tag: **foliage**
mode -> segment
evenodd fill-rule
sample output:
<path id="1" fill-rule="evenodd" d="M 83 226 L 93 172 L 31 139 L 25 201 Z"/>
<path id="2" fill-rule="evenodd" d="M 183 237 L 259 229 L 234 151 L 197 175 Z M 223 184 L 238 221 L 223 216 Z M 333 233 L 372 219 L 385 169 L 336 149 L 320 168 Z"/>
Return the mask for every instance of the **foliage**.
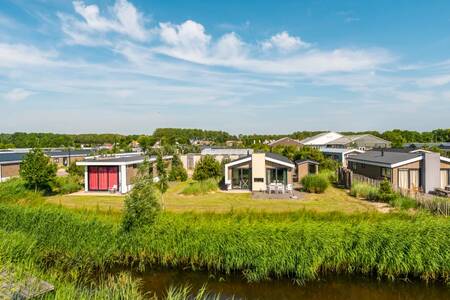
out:
<path id="1" fill-rule="evenodd" d="M 390 182 L 386 179 L 388 178 L 384 178 L 384 180 L 380 183 L 379 190 L 380 193 L 383 194 L 387 195 L 388 194 L 392 194 L 393 192 L 392 186 Z"/>
<path id="2" fill-rule="evenodd" d="M 183 189 L 181 193 L 185 195 L 194 195 L 205 194 L 214 191 L 218 190 L 218 184 L 217 180 L 213 178 L 209 178 L 204 180 L 191 182 Z"/>
<path id="3" fill-rule="evenodd" d="M 52 187 L 53 192 L 60 194 L 68 194 L 76 192 L 81 190 L 83 186 L 82 184 L 82 180 L 80 176 L 76 176 L 68 175 L 70 176 L 66 176 L 56 177 Z"/>
<path id="4" fill-rule="evenodd" d="M 171 181 L 186 181 L 188 177 L 187 173 L 180 159 L 179 155 L 175 154 L 173 155 L 171 171 L 170 169 L 168 180 Z"/>
<path id="5" fill-rule="evenodd" d="M 83 177 L 84 175 L 85 167 L 83 166 L 78 166 L 77 167 L 76 162 L 72 162 L 67 168 L 67 172 L 72 176 L 76 176 Z"/>
<path id="6" fill-rule="evenodd" d="M 156 216 L 160 210 L 160 205 L 158 201 L 158 197 L 153 187 L 153 181 L 145 179 L 138 180 L 131 191 L 127 196 L 125 200 L 125 206 L 122 227 L 126 232 L 136 228 L 150 225 L 153 223 Z"/>
<path id="7" fill-rule="evenodd" d="M 327 176 L 322 174 L 318 174 L 316 175 L 308 175 L 302 178 L 301 182 L 303 186 L 303 187 L 307 192 L 314 193 L 322 193 L 327 189 L 330 184 Z"/>
<path id="8" fill-rule="evenodd" d="M 16 202 L 20 200 L 26 200 L 32 202 L 36 200 L 40 200 L 42 196 L 38 193 L 31 192 L 26 186 L 25 181 L 21 178 L 13 178 L 1 183 L 0 184 L 0 202 L 3 203 L 12 202 Z"/>
<path id="9" fill-rule="evenodd" d="M 366 183 L 358 182 L 353 182 L 350 191 L 350 195 L 355 197 L 362 198 L 369 200 L 378 200 L 379 198 L 379 192 L 378 188 L 372 185 Z"/>
<path id="10" fill-rule="evenodd" d="M 165 193 L 167 191 L 168 187 L 168 178 L 164 161 L 161 153 L 158 153 L 156 163 L 156 168 L 158 173 L 158 177 L 159 179 L 157 182 L 158 189 L 159 189 L 161 193 Z"/>
<path id="11" fill-rule="evenodd" d="M 323 169 L 325 170 L 320 170 L 319 174 L 325 176 L 331 184 L 337 182 L 337 176 L 336 171 L 335 171 L 328 169 Z"/>
<path id="12" fill-rule="evenodd" d="M 36 191 L 41 190 L 49 190 L 56 177 L 56 165 L 52 164 L 49 158 L 44 154 L 42 150 L 35 148 L 25 155 L 24 159 L 20 164 L 20 176 L 25 180 L 27 187 L 32 188 Z"/>
<path id="13" fill-rule="evenodd" d="M 236 138 L 226 132 L 222 131 L 216 131 L 196 129 L 169 128 L 168 128 L 158 128 L 153 132 L 153 137 L 157 140 L 161 140 L 162 145 L 171 144 L 169 145 L 182 144 L 190 144 L 192 140 L 206 140 L 211 141 L 217 143 L 223 143 L 227 140 L 234 139 Z"/>
<path id="14" fill-rule="evenodd" d="M 399 195 L 394 196 L 396 197 L 391 197 L 390 201 L 389 199 L 389 204 L 394 207 L 401 209 L 406 209 L 406 210 L 417 207 L 417 203 L 416 200 L 412 198 Z"/>
<path id="15" fill-rule="evenodd" d="M 242 214 L 231 213 L 222 215 L 189 213 L 182 214 L 162 213 L 150 227 L 127 232 L 120 230 L 120 226 L 112 221 L 98 219 L 101 215 L 93 215 L 86 212 L 73 212 L 58 207 L 40 206 L 34 207 L 0 204 L 0 259 L 19 261 L 26 260 L 36 263 L 42 269 L 61 270 L 61 279 L 92 278 L 91 276 L 119 265 L 143 269 L 150 264 L 165 266 L 199 268 L 226 273 L 239 272 L 248 280 L 255 281 L 272 277 L 289 276 L 301 281 L 314 279 L 322 274 L 337 273 L 356 274 L 360 273 L 393 279 L 398 278 L 419 278 L 423 280 L 438 280 L 449 281 L 450 259 L 448 252 L 450 224 L 446 218 L 420 214 L 410 215 L 402 213 L 380 214 L 358 214 L 316 213 L 303 211 L 287 214 L 246 213 Z"/>
<path id="16" fill-rule="evenodd" d="M 196 180 L 205 180 L 211 178 L 217 178 L 221 176 L 222 172 L 220 163 L 212 156 L 210 155 L 205 155 L 198 161 L 195 167 L 193 174 L 193 179 Z"/>

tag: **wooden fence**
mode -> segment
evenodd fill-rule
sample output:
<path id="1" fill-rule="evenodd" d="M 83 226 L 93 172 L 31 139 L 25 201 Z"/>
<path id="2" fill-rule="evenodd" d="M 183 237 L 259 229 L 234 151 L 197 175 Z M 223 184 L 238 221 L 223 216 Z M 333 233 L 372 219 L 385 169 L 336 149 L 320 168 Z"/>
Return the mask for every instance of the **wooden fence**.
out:
<path id="1" fill-rule="evenodd" d="M 374 186 L 379 187 L 382 181 L 380 180 L 373 179 L 362 175 L 353 173 L 352 171 L 346 168 L 339 168 L 337 172 L 338 181 L 339 185 L 343 186 L 346 188 L 350 189 L 352 185 L 353 182 L 357 182 L 366 183 Z"/>

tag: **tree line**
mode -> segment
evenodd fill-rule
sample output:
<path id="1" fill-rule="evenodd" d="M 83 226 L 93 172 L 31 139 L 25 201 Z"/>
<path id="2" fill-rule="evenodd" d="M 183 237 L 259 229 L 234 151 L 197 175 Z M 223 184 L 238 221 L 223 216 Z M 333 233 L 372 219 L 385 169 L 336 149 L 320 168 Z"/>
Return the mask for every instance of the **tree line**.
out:
<path id="1" fill-rule="evenodd" d="M 10 134 L 6 133 L 0 133 L 0 149 L 11 148 L 57 147 L 80 147 L 81 145 L 92 146 L 96 146 L 106 144 L 111 144 L 119 149 L 128 151 L 132 141 L 138 141 L 144 148 L 148 149 L 158 141 L 163 145 L 188 145 L 195 144 L 195 141 L 206 140 L 211 142 L 216 145 L 224 145 L 226 141 L 233 140 L 238 140 L 242 141 L 242 145 L 247 147 L 257 144 L 261 144 L 265 141 L 274 140 L 287 136 L 299 140 L 316 135 L 324 131 L 299 131 L 284 135 L 278 134 L 256 134 L 235 136 L 223 131 L 195 129 L 173 128 L 157 128 L 152 134 L 144 135 L 126 135 L 109 133 L 105 134 L 67 134 L 45 133 L 30 133 L 18 132 Z M 393 147 L 399 147 L 406 143 L 416 142 L 420 143 L 445 142 L 450 142 L 450 129 L 438 129 L 423 132 L 395 129 L 383 132 L 375 131 L 349 132 L 339 132 L 344 135 L 357 134 L 370 134 L 387 140 L 392 142 Z"/>

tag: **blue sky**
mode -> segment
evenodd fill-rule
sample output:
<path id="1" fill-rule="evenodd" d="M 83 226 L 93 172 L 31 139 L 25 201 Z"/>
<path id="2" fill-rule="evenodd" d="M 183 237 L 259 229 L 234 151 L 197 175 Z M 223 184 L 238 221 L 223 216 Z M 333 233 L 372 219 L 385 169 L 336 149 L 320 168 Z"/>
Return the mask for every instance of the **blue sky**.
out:
<path id="1" fill-rule="evenodd" d="M 0 132 L 20 131 L 149 133 L 158 127 L 181 127 L 225 130 L 234 133 L 287 133 L 299 130 L 385 130 L 394 128 L 426 130 L 450 126 L 450 1 L 146 1 L 130 0 L 74 1 L 44 0 L 3 0 L 0 9 Z"/>

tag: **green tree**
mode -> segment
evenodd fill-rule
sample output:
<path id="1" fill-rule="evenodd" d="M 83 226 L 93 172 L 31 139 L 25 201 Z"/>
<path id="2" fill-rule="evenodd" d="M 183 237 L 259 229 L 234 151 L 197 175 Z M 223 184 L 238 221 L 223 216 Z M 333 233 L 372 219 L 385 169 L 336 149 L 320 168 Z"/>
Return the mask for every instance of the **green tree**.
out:
<path id="1" fill-rule="evenodd" d="M 173 156 L 171 169 L 169 173 L 169 181 L 186 181 L 188 176 L 186 171 L 181 161 L 179 156 L 175 154 Z"/>
<path id="2" fill-rule="evenodd" d="M 42 150 L 35 148 L 25 155 L 23 160 L 20 165 L 20 175 L 25 181 L 28 188 L 33 188 L 36 192 L 39 190 L 49 190 L 56 177 L 57 168 L 55 164 L 51 163 L 49 158 L 44 154 Z"/>
<path id="3" fill-rule="evenodd" d="M 166 169 L 164 161 L 161 153 L 158 153 L 157 157 L 156 166 L 156 167 L 158 174 L 159 182 L 158 180 L 157 185 L 161 193 L 165 193 L 167 191 L 168 187 L 168 181 Z"/>
<path id="4" fill-rule="evenodd" d="M 78 176 L 83 177 L 84 175 L 84 169 L 86 167 L 81 166 L 77 166 L 76 163 L 77 162 L 73 162 L 68 166 L 67 171 L 71 176 Z"/>
<path id="5" fill-rule="evenodd" d="M 152 180 L 148 178 L 144 178 L 139 180 L 135 183 L 133 188 L 125 200 L 125 208 L 122 223 L 122 228 L 126 231 L 130 231 L 134 229 L 146 226 L 153 224 L 154 220 L 161 208 L 158 199 L 158 194 L 155 190 L 154 185 Z"/>
<path id="6" fill-rule="evenodd" d="M 221 176 L 222 172 L 220 164 L 213 156 L 207 155 L 201 158 L 197 163 L 195 167 L 193 175 L 193 179 L 198 180 L 203 180 L 211 178 L 217 178 Z"/>

